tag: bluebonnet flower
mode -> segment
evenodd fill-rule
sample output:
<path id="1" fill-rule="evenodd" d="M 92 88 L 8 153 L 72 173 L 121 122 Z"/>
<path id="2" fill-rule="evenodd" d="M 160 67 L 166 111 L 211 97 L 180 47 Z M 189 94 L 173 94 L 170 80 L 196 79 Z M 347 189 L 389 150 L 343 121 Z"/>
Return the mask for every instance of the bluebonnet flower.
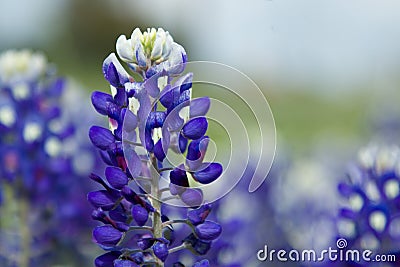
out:
<path id="1" fill-rule="evenodd" d="M 400 237 L 400 159 L 400 149 L 396 146 L 388 146 L 370 145 L 360 151 L 357 163 L 352 166 L 349 171 L 346 180 L 339 184 L 339 191 L 345 202 L 340 211 L 338 224 L 340 237 L 344 237 L 348 242 L 348 248 L 368 249 L 373 251 L 374 255 L 378 253 L 397 254 L 399 257 Z"/>
<path id="2" fill-rule="evenodd" d="M 88 193 L 88 200 L 95 208 L 92 214 L 92 218 L 104 224 L 93 229 L 93 241 L 108 252 L 96 258 L 95 263 L 96 267 L 129 266 L 163 266 L 170 254 L 186 249 L 198 254 L 205 255 L 210 248 L 212 242 L 219 237 L 222 230 L 220 225 L 207 219 L 208 212 L 203 212 L 207 207 L 200 188 L 193 188 L 193 184 L 210 184 L 222 174 L 222 165 L 214 162 L 203 162 L 208 142 L 207 131 L 208 123 L 205 117 L 211 101 L 206 97 L 191 100 L 192 73 L 183 74 L 187 59 L 185 50 L 163 29 L 150 29 L 143 33 L 136 28 L 129 40 L 123 35 L 118 38 L 116 45 L 118 56 L 131 70 L 140 76 L 142 80 L 135 80 L 122 65 L 113 52 L 103 62 L 103 74 L 111 86 L 112 94 L 97 92 L 92 93 L 92 104 L 99 113 L 108 117 L 110 124 L 109 129 L 97 126 L 90 127 L 89 136 L 92 142 L 100 151 L 101 157 L 108 166 L 105 171 L 105 180 L 94 173 L 89 177 L 104 188 Z M 189 211 L 186 219 L 170 219 L 164 203 L 186 206 Z M 191 233 L 186 237 L 176 241 L 175 224 L 186 224 Z M 167 156 L 171 153 L 176 153 L 184 158 L 183 162 L 174 165 Z M 194 266 L 208 266 L 208 261 L 200 261 Z M 177 261 L 174 266 L 184 266 Z"/>
<path id="3" fill-rule="evenodd" d="M 2 221 L 1 225 L 2 229 L 0 250 L 4 259 L 0 261 L 2 265 L 13 264 L 20 266 L 27 266 L 31 264 L 44 264 L 49 261 L 60 262 L 56 252 L 61 250 L 65 252 L 67 247 L 77 249 L 77 245 L 71 246 L 72 241 L 90 226 L 86 219 L 87 207 L 84 201 L 85 184 L 81 179 L 88 174 L 87 170 L 77 168 L 75 156 L 80 153 L 79 161 L 83 161 L 85 153 L 92 161 L 95 155 L 92 148 L 87 150 L 81 149 L 89 140 L 78 142 L 75 138 L 76 131 L 79 127 L 65 116 L 62 107 L 62 99 L 66 80 L 57 77 L 53 66 L 49 64 L 43 55 L 26 50 L 18 51 L 11 50 L 1 53 L 0 59 L 0 186 L 4 192 L 4 205 L 1 210 Z M 76 254 L 76 259 L 82 254 Z"/>

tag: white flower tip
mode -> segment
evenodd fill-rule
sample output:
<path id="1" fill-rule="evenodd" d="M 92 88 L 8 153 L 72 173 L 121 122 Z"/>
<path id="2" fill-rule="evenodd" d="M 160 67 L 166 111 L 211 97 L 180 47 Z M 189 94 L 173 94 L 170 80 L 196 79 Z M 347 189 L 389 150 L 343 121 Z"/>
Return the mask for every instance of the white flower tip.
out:
<path id="1" fill-rule="evenodd" d="M 116 45 L 116 49 L 117 53 L 122 60 L 128 62 L 132 62 L 134 58 L 134 53 L 133 48 L 129 39 L 128 41 L 125 35 L 120 35 L 117 40 Z"/>

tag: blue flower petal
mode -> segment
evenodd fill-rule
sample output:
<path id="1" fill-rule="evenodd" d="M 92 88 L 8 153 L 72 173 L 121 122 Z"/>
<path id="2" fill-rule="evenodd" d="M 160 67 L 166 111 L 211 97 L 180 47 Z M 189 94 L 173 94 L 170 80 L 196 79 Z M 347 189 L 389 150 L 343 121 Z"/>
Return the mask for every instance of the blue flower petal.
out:
<path id="1" fill-rule="evenodd" d="M 206 118 L 204 117 L 198 117 L 190 120 L 185 124 L 182 130 L 182 133 L 185 137 L 193 140 L 201 138 L 206 132 L 208 127 L 208 123 Z"/>
<path id="2" fill-rule="evenodd" d="M 106 253 L 96 258 L 94 262 L 96 267 L 112 267 L 115 260 L 119 258 L 119 257 L 122 253 L 118 251 L 112 251 L 107 253 Z"/>
<path id="3" fill-rule="evenodd" d="M 118 230 L 113 227 L 108 225 L 103 225 L 105 226 L 100 226 L 96 227 L 93 231 L 93 238 L 96 243 L 105 246 L 114 246 L 118 244 L 122 237 L 122 233 Z"/>
<path id="4" fill-rule="evenodd" d="M 221 164 L 217 163 L 203 163 L 202 166 L 208 166 L 198 171 L 194 172 L 192 175 L 196 181 L 197 181 L 203 184 L 208 184 L 216 180 L 222 173 L 223 169 Z"/>
<path id="5" fill-rule="evenodd" d="M 204 97 L 200 98 L 196 98 L 191 100 L 190 105 L 190 117 L 192 118 L 194 117 L 205 116 L 208 111 L 210 107 L 210 101 L 209 97 Z"/>
<path id="6" fill-rule="evenodd" d="M 170 176 L 170 182 L 174 184 L 175 185 L 183 187 L 189 187 L 189 184 L 187 175 L 183 165 L 180 165 L 172 170 L 170 173 L 169 178 Z"/>
<path id="7" fill-rule="evenodd" d="M 204 222 L 207 217 L 211 211 L 211 206 L 208 204 L 204 204 L 206 205 L 202 205 L 200 208 L 191 210 L 190 209 L 187 213 L 187 217 L 190 222 L 194 225 L 198 225 Z"/>
<path id="8" fill-rule="evenodd" d="M 182 201 L 187 205 L 190 207 L 197 207 L 201 205 L 203 201 L 203 194 L 201 190 L 200 189 L 196 189 L 188 188 L 180 195 Z"/>
<path id="9" fill-rule="evenodd" d="M 116 260 L 115 259 L 113 267 L 139 267 L 139 265 L 134 262 L 130 260 L 118 260 L 120 259 Z"/>
<path id="10" fill-rule="evenodd" d="M 113 97 L 109 94 L 97 91 L 96 91 L 92 93 L 91 98 L 92 103 L 97 112 L 98 112 L 103 115 L 108 115 L 108 111 L 109 107 L 113 102 Z"/>
<path id="11" fill-rule="evenodd" d="M 111 131 L 105 128 L 98 126 L 92 126 L 89 131 L 89 137 L 93 144 L 97 147 L 103 150 L 109 149 L 111 145 L 115 142 L 115 138 Z"/>
<path id="12" fill-rule="evenodd" d="M 106 178 L 110 185 L 116 189 L 121 189 L 126 185 L 128 184 L 128 178 L 126 174 L 120 168 L 116 167 L 107 167 L 105 171 L 105 174 Z"/>
<path id="13" fill-rule="evenodd" d="M 162 261 L 164 262 L 167 259 L 168 255 L 168 245 L 162 242 L 158 242 L 153 245 L 153 251 L 156 256 Z"/>
<path id="14" fill-rule="evenodd" d="M 95 207 L 97 208 L 101 208 L 104 210 L 109 210 L 113 207 L 115 203 L 115 199 L 113 197 L 111 193 L 110 193 L 106 190 L 98 190 L 100 191 L 95 191 L 88 193 L 87 198 L 90 203 Z"/>
<path id="15" fill-rule="evenodd" d="M 134 205 L 132 208 L 132 215 L 136 223 L 140 226 L 141 226 L 145 225 L 148 219 L 149 215 L 148 211 L 140 205 Z"/>
<path id="16" fill-rule="evenodd" d="M 201 224 L 196 226 L 195 231 L 196 235 L 202 240 L 210 241 L 215 239 L 218 238 L 222 231 L 222 227 L 218 224 L 212 221 L 205 221 L 205 222 Z"/>
<path id="17" fill-rule="evenodd" d="M 198 262 L 197 262 L 192 266 L 194 267 L 210 267 L 210 264 L 208 260 L 202 260 Z"/>

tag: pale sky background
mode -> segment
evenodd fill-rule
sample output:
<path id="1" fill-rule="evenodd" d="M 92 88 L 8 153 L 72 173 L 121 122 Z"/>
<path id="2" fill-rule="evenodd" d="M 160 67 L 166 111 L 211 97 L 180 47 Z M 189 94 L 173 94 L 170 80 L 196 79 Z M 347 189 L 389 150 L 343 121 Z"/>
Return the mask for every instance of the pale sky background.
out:
<path id="1" fill-rule="evenodd" d="M 375 89 L 396 87 L 398 73 L 400 69 L 400 1 L 370 0 L 337 0 L 333 1 L 315 0 L 254 0 L 250 1 L 214 0 L 189 1 L 179 0 L 134 0 L 93 1 L 94 5 L 104 5 L 122 20 L 135 15 L 149 25 L 160 26 L 169 30 L 173 34 L 179 32 L 180 36 L 187 37 L 185 45 L 192 51 L 196 51 L 196 57 L 189 59 L 218 61 L 235 67 L 246 73 L 257 82 L 269 84 L 285 82 L 289 88 L 300 90 L 344 91 L 363 88 Z M 69 2 L 60 0 L 22 0 L 18 1 L 2 0 L 0 4 L 0 49 L 27 42 L 39 47 L 62 32 L 64 11 Z"/>

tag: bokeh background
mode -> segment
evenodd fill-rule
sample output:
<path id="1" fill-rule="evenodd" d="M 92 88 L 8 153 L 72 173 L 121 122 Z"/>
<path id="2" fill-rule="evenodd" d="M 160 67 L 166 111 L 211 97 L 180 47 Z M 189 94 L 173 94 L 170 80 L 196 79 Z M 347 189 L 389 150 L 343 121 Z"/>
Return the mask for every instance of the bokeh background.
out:
<path id="1" fill-rule="evenodd" d="M 335 170 L 326 177 L 339 177 L 344 174 L 346 163 L 353 158 L 360 147 L 375 140 L 383 142 L 399 140 L 396 135 L 389 134 L 387 128 L 397 127 L 394 122 L 399 118 L 400 80 L 400 30 L 399 1 L 348 0 L 340 1 L 301 0 L 297 1 L 277 0 L 232 1 L 224 0 L 214 1 L 210 0 L 194 1 L 171 0 L 165 1 L 133 0 L 69 0 L 21 0 L 17 1 L 1 0 L 0 5 L 0 51 L 12 48 L 29 48 L 42 51 L 56 64 L 60 74 L 76 81 L 87 95 L 94 90 L 108 91 L 108 86 L 102 75 L 101 68 L 104 58 L 111 52 L 115 51 L 115 42 L 120 34 L 130 35 L 134 28 L 162 27 L 170 32 L 176 41 L 184 46 L 190 60 L 206 60 L 219 62 L 235 67 L 249 76 L 260 88 L 268 100 L 274 116 L 278 135 L 278 154 L 295 162 L 303 162 L 315 159 Z M 294 196 L 301 201 L 304 194 L 298 192 L 303 189 L 307 192 L 313 186 L 312 182 L 301 186 L 290 182 L 294 192 L 276 191 L 268 201 L 287 195 Z M 283 175 L 271 175 L 266 184 L 283 184 L 279 177 Z M 309 173 L 300 169 L 288 173 L 292 177 L 294 173 Z M 315 176 L 320 177 L 324 171 L 319 166 Z M 278 212 L 277 221 L 286 217 Z M 89 97 L 81 97 L 89 105 Z M 261 235 L 261 239 L 268 240 L 268 236 Z M 324 182 L 322 178 L 314 183 Z"/>
<path id="2" fill-rule="evenodd" d="M 400 4 L 396 1 L 274 1 L 268 0 L 238 1 L 233 4 L 229 1 L 127 1 L 63 1 L 29 0 L 11 1 L 3 0 L 0 4 L 0 49 L 28 47 L 44 51 L 63 75 L 74 77 L 87 91 L 107 90 L 101 72 L 102 61 L 110 52 L 115 50 L 115 40 L 121 34 L 129 35 L 135 27 L 163 27 L 169 30 L 176 40 L 186 48 L 190 60 L 207 60 L 225 63 L 245 72 L 260 86 L 269 101 L 275 117 L 280 139 L 284 139 L 299 151 L 306 150 L 309 144 L 332 138 L 367 138 L 362 123 L 369 113 L 396 105 L 399 80 L 400 34 L 398 10 Z"/>

